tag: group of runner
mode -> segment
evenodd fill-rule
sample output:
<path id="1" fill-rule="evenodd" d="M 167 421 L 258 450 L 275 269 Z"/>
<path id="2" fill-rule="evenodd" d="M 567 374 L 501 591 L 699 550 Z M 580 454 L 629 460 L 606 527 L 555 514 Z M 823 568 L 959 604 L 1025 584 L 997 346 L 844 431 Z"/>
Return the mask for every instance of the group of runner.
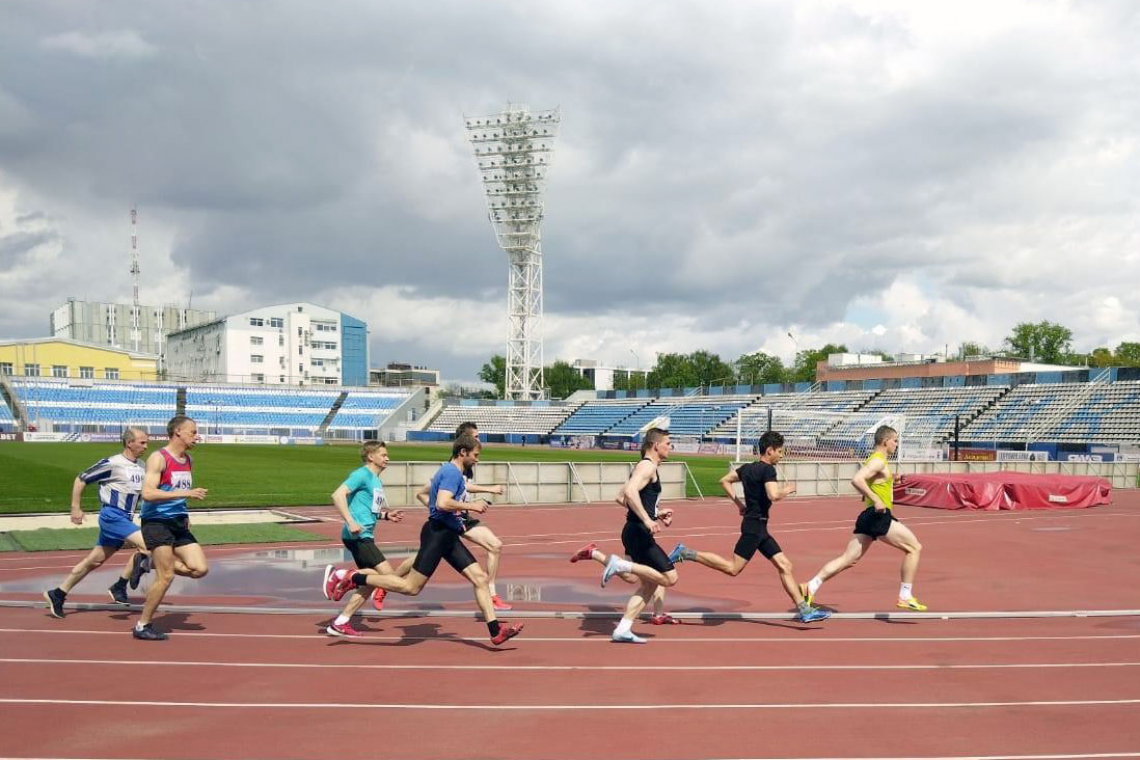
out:
<path id="1" fill-rule="evenodd" d="M 735 578 L 759 551 L 774 567 L 802 623 L 826 620 L 832 613 L 813 604 L 823 583 L 856 563 L 878 539 L 904 552 L 897 607 L 921 612 L 927 609 L 912 593 L 922 545 L 891 512 L 894 478 L 889 461 L 899 445 L 897 431 L 884 425 L 875 432 L 874 449 L 851 481 L 866 503 L 855 524 L 854 535 L 843 553 L 829 562 L 806 584 L 795 582 L 792 564 L 768 529 L 772 504 L 796 492 L 795 483 L 779 483 L 775 466 L 785 457 L 784 440 L 780 432 L 768 431 L 758 440 L 758 459 L 729 472 L 719 483 L 742 517 L 739 536 L 730 559 L 678 543 L 668 554 L 657 543 L 656 536 L 672 522 L 673 510 L 661 505 L 660 464 L 668 459 L 671 447 L 669 431 L 652 427 L 642 437 L 641 458 L 615 500 L 626 510 L 621 539 L 626 556 L 602 554 L 592 542 L 571 555 L 570 562 L 593 560 L 602 565 L 602 587 L 615 576 L 637 585 L 611 637 L 617 643 L 646 643 L 631 627 L 651 602 L 656 609 L 649 621 L 659 625 L 679 622 L 663 610 L 665 590 L 678 582 L 677 564 L 692 561 Z M 520 634 L 523 624 L 501 624 L 495 613 L 512 609 L 495 589 L 503 542 L 475 516 L 486 512 L 491 502 L 475 498 L 476 494 L 503 494 L 502 486 L 480 486 L 473 481 L 482 446 L 476 424 L 467 421 L 458 427 L 449 459 L 415 495 L 428 512 L 416 554 L 394 568 L 376 544 L 374 530 L 379 521 L 401 522 L 405 512 L 388 508 L 381 476 L 390 459 L 383 441 L 366 441 L 361 448 L 361 463 L 330 496 L 343 521 L 341 540 L 356 566 L 355 570 L 326 566 L 322 586 L 325 597 L 334 601 L 348 600 L 326 629 L 328 635 L 355 638 L 363 635 L 350 622 L 371 596 L 376 609 L 382 609 L 387 592 L 417 596 L 443 560 L 470 583 L 493 644 L 499 645 Z M 127 588 L 136 588 L 145 572 L 156 572 L 132 635 L 139 640 L 164 640 L 168 637 L 150 624 L 175 575 L 199 579 L 209 572 L 205 554 L 190 529 L 187 500 L 206 498 L 206 489 L 193 487 L 191 450 L 198 440 L 194 419 L 176 415 L 167 425 L 169 443 L 140 464 L 149 442 L 147 431 L 133 426 L 123 431 L 123 453 L 101 460 L 78 476 L 72 488 L 71 520 L 80 525 L 84 519 L 79 499 L 86 485 L 99 483 L 99 533 L 95 548 L 75 566 L 60 585 L 43 593 L 52 616 L 63 617 L 67 593 L 127 543 L 136 550 L 108 593 L 116 604 L 130 604 Z M 488 553 L 485 571 L 464 542 L 476 545 Z M 135 508 L 141 504 L 141 529 L 133 521 Z"/>

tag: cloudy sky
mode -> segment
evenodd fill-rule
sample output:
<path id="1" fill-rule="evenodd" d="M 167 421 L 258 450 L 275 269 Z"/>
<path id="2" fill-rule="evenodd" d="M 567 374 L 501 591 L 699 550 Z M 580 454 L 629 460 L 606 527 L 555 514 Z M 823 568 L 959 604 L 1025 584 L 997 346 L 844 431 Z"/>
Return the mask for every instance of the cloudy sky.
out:
<path id="1" fill-rule="evenodd" d="M 468 378 L 505 344 L 505 255 L 496 247 L 462 118 L 496 112 L 509 100 L 562 109 L 563 124 L 549 179 L 544 232 L 547 360 L 585 358 L 646 367 L 656 352 L 710 349 L 729 359 L 758 348 L 789 359 L 795 349 L 841 340 L 853 348 L 930 352 L 968 340 L 996 347 L 1016 321 L 1049 319 L 1072 327 L 1078 350 L 1140 338 L 1140 6 L 1130 0 L 1074 2 L 676 2 L 665 0 L 547 3 L 530 0 L 420 3 L 202 0 L 190 3 L 7 1 L 0 8 L 0 338 L 44 336 L 50 311 L 69 297 L 129 301 L 129 208 L 139 205 L 144 303 L 187 303 L 228 313 L 278 302 L 309 299 L 370 321 L 373 364 L 396 360 L 440 366 L 448 378 Z"/>

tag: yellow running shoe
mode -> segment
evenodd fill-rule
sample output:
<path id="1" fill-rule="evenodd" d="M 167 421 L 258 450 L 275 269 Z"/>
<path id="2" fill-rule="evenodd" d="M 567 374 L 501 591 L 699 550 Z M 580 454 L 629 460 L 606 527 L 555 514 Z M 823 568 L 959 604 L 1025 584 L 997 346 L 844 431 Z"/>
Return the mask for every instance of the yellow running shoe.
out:
<path id="1" fill-rule="evenodd" d="M 896 606 L 899 608 L 922 612 L 927 611 L 927 606 L 914 597 L 906 600 L 899 599 Z"/>
<path id="2" fill-rule="evenodd" d="M 807 584 L 799 583 L 799 589 L 804 600 L 809 606 L 813 606 L 814 599 L 814 595 L 809 592 Z"/>

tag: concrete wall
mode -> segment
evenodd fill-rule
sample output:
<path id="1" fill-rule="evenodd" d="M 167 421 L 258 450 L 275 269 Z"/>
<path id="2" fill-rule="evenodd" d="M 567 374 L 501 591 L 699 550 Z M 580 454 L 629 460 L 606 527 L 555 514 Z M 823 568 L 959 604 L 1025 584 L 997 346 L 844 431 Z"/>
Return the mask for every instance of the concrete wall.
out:
<path id="1" fill-rule="evenodd" d="M 476 469 L 476 482 L 481 485 L 501 484 L 507 488 L 504 496 L 490 496 L 495 504 L 525 504 L 606 501 L 613 499 L 629 476 L 635 462 L 598 462 L 576 463 L 528 462 L 513 463 L 496 462 L 481 462 Z M 382 476 L 389 505 L 398 507 L 414 503 L 414 493 L 436 473 L 441 462 L 394 462 L 389 465 Z M 686 469 L 683 463 L 666 462 L 659 466 L 663 499 L 685 498 Z"/>

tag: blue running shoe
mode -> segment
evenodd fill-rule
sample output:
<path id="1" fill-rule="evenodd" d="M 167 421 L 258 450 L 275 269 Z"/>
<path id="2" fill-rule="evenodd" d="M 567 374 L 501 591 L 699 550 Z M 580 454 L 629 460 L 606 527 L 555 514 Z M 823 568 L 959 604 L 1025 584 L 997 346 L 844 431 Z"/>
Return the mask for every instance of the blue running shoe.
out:
<path id="1" fill-rule="evenodd" d="M 618 573 L 618 566 L 619 558 L 615 555 L 610 555 L 610 556 L 604 568 L 601 581 L 601 586 L 605 587 L 608 582 L 614 575 Z"/>
<path id="2" fill-rule="evenodd" d="M 801 610 L 799 614 L 799 620 L 803 623 L 810 623 L 825 620 L 833 616 L 831 611 L 814 607 L 810 607 L 805 610 Z"/>
<path id="3" fill-rule="evenodd" d="M 686 559 L 686 555 L 687 547 L 682 543 L 678 543 L 672 550 L 668 556 L 669 561 L 674 564 L 678 564 Z"/>

